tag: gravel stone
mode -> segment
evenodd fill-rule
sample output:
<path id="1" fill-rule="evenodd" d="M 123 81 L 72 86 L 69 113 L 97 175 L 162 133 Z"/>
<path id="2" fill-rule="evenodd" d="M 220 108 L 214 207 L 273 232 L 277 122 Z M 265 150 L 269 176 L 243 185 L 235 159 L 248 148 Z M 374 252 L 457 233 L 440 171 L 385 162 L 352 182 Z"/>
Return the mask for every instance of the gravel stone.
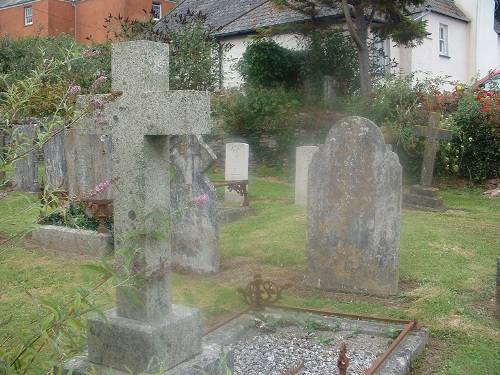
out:
<path id="1" fill-rule="evenodd" d="M 281 375 L 285 374 L 330 375 L 339 374 L 338 361 L 340 345 L 345 342 L 347 346 L 347 357 L 349 358 L 348 375 L 364 374 L 388 347 L 388 336 L 360 332 L 351 325 L 344 326 L 340 324 L 312 329 L 307 329 L 305 323 L 298 323 L 274 326 L 266 323 L 257 317 L 254 322 L 256 326 L 247 331 L 245 339 L 235 345 L 234 375 Z"/>

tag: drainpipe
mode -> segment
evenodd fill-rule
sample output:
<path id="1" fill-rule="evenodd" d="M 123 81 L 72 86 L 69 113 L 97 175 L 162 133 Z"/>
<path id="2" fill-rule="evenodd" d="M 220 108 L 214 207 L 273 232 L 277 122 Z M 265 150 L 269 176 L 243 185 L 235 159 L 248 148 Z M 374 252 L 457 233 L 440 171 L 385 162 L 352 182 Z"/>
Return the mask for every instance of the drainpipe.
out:
<path id="1" fill-rule="evenodd" d="M 76 41 L 78 41 L 77 36 L 77 9 L 76 4 L 77 0 L 71 0 L 72 4 L 74 8 L 74 36 Z"/>

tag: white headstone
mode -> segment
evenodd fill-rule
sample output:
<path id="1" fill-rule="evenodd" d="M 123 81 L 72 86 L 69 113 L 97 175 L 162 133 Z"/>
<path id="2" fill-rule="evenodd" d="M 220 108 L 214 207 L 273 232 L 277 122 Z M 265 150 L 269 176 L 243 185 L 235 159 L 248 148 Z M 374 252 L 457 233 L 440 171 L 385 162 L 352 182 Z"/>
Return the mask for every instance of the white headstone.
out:
<path id="1" fill-rule="evenodd" d="M 296 148 L 296 157 L 295 180 L 295 204 L 300 205 L 306 206 L 307 202 L 307 192 L 308 176 L 309 166 L 312 160 L 313 156 L 320 148 L 316 146 L 302 146 Z"/>
<path id="2" fill-rule="evenodd" d="M 225 181 L 237 181 L 248 180 L 249 150 L 249 145 L 245 143 L 226 143 L 225 164 Z M 243 201 L 243 197 L 234 191 L 230 191 L 226 186 L 225 195 L 225 200 L 230 201 Z"/>

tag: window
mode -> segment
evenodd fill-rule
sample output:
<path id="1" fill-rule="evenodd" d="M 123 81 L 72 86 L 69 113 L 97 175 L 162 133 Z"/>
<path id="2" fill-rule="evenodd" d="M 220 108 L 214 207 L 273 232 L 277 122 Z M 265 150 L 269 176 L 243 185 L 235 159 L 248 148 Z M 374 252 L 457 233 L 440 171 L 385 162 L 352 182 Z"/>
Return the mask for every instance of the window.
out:
<path id="1" fill-rule="evenodd" d="M 386 40 L 379 37 L 374 37 L 373 42 L 371 56 L 373 68 L 375 72 L 381 74 L 385 74 L 390 64 L 390 58 Z"/>
<path id="2" fill-rule="evenodd" d="M 448 29 L 447 25 L 441 24 L 439 26 L 439 54 L 442 56 L 448 56 Z"/>
<path id="3" fill-rule="evenodd" d="M 161 11 L 161 3 L 155 2 L 153 2 L 152 6 L 152 10 L 153 18 L 154 20 L 158 20 L 160 19 L 162 14 Z"/>
<path id="4" fill-rule="evenodd" d="M 29 7 L 25 7 L 24 10 L 25 25 L 29 25 L 33 24 L 33 15 L 32 6 L 27 6 Z"/>

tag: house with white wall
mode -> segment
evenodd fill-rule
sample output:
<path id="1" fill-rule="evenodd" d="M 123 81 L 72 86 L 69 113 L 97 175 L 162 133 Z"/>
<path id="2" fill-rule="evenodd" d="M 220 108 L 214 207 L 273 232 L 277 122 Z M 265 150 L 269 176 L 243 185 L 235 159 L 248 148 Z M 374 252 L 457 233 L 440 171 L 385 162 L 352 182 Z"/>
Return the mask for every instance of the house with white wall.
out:
<path id="1" fill-rule="evenodd" d="M 433 0 L 428 0 L 424 6 L 415 9 L 412 17 L 427 21 L 427 35 L 424 39 L 422 44 L 414 48 L 405 48 L 389 45 L 388 55 L 398 63 L 397 70 L 402 74 L 414 73 L 417 78 L 440 77 L 466 84 L 484 76 L 491 70 L 496 69 L 500 66 L 500 28 L 494 17 L 495 0 L 457 0 L 453 1 Z"/>
<path id="2" fill-rule="evenodd" d="M 500 24 L 494 20 L 495 0 L 427 0 L 424 6 L 416 8 L 411 17 L 427 21 L 428 34 L 421 45 L 414 48 L 402 48 L 393 45 L 390 40 L 385 42 L 386 55 L 397 63 L 394 73 L 406 75 L 413 72 L 417 78 L 440 77 L 467 84 L 476 78 L 486 75 L 489 70 L 497 68 L 500 64 Z M 302 22 L 306 19 L 303 14 L 287 9 L 276 9 L 270 0 L 184 0 L 177 5 L 167 17 L 181 13 L 185 13 L 187 9 L 205 14 L 207 26 L 221 42 L 230 43 L 233 47 L 224 55 L 222 87 L 235 87 L 243 82 L 233 66 L 242 56 L 252 36 L 260 29 L 280 25 Z M 274 38 L 284 47 L 295 49 L 300 48 L 300 39 L 293 35 L 284 35 Z M 337 17 L 340 15 L 325 11 L 320 17 Z"/>

